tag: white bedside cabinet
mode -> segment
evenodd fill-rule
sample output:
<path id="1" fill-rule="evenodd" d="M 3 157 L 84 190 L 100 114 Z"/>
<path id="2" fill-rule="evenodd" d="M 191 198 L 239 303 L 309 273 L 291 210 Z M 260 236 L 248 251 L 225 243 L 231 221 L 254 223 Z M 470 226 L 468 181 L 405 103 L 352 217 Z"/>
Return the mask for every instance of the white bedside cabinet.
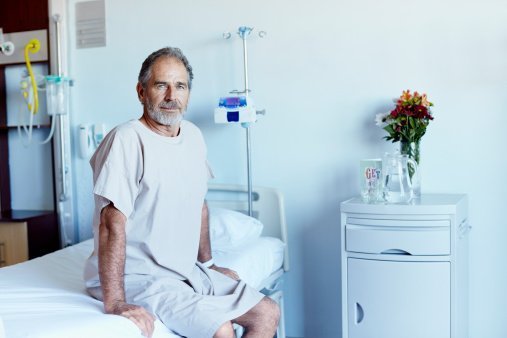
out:
<path id="1" fill-rule="evenodd" d="M 342 326 L 343 338 L 468 338 L 468 233 L 470 229 L 467 218 L 467 195 L 427 194 L 412 204 L 365 204 L 357 197 L 341 203 Z"/>

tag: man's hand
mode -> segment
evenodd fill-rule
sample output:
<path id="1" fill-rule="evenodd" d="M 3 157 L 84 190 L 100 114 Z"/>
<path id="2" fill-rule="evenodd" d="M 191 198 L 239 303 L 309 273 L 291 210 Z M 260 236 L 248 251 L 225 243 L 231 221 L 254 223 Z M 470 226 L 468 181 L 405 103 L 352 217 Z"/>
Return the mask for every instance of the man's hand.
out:
<path id="1" fill-rule="evenodd" d="M 219 267 L 213 264 L 213 265 L 209 267 L 209 268 L 221 273 L 235 280 L 239 280 L 240 279 L 239 276 L 236 271 L 227 268 L 221 267 Z"/>
<path id="2" fill-rule="evenodd" d="M 211 252 L 210 238 L 209 231 L 209 212 L 206 201 L 204 201 L 202 209 L 201 220 L 201 226 L 200 241 L 199 245 L 198 258 L 197 256 L 199 262 L 207 262 L 212 259 Z M 221 273 L 235 280 L 239 280 L 240 279 L 236 271 L 227 268 L 219 267 L 213 264 L 209 268 Z"/>
<path id="3" fill-rule="evenodd" d="M 108 313 L 119 315 L 127 318 L 136 324 L 142 332 L 144 336 L 149 338 L 152 336 L 154 329 L 154 323 L 155 319 L 154 315 L 149 312 L 143 307 L 123 302 L 117 302 Z"/>

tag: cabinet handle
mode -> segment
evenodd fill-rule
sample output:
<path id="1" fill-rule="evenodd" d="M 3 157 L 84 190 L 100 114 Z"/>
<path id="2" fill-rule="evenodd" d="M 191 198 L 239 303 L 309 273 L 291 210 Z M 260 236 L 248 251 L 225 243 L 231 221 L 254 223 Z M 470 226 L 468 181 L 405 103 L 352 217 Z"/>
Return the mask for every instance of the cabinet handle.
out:
<path id="1" fill-rule="evenodd" d="M 358 303 L 356 302 L 355 314 L 355 318 L 356 324 L 360 324 L 363 320 L 364 316 L 364 312 L 362 306 Z"/>
<path id="2" fill-rule="evenodd" d="M 0 242 L 0 267 L 4 266 L 6 264 L 5 251 L 5 244 L 4 242 Z"/>
<path id="3" fill-rule="evenodd" d="M 389 249 L 381 252 L 381 254 L 387 254 L 404 255 L 412 255 L 408 251 L 400 249 Z"/>
<path id="4" fill-rule="evenodd" d="M 467 218 L 460 223 L 460 224 L 458 228 L 459 234 L 459 239 L 461 239 L 465 237 L 471 229 L 473 227 L 469 224 Z"/>

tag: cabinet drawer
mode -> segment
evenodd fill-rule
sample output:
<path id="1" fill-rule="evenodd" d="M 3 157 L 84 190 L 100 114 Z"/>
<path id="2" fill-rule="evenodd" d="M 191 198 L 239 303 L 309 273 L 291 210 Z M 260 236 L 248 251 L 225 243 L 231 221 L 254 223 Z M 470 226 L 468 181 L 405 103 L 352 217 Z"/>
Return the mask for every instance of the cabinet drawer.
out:
<path id="1" fill-rule="evenodd" d="M 347 217 L 347 224 L 355 225 L 359 225 L 381 227 L 398 227 L 419 228 L 423 228 L 430 227 L 428 228 L 441 227 L 450 227 L 450 221 L 448 217 L 437 219 L 379 219 L 363 218 Z"/>
<path id="2" fill-rule="evenodd" d="M 450 255 L 450 228 L 446 226 L 425 226 L 421 227 L 413 226 L 409 227 L 389 226 L 372 226 L 346 225 L 346 251 L 375 254 L 394 254 L 417 255 Z"/>

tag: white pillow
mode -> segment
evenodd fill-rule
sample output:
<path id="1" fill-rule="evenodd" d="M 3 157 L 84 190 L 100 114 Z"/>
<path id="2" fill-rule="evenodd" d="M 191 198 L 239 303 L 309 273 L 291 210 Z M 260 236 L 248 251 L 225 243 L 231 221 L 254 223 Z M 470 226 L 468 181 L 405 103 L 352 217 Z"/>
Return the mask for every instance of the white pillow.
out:
<path id="1" fill-rule="evenodd" d="M 240 247 L 230 249 L 226 251 L 217 251 L 213 250 L 212 254 L 215 262 L 218 266 L 230 268 L 238 273 L 239 277 L 251 286 L 257 289 L 262 286 L 262 281 L 268 277 L 283 265 L 285 244 L 277 238 L 269 237 L 260 237 L 247 244 Z"/>
<path id="2" fill-rule="evenodd" d="M 209 207 L 209 222 L 211 246 L 213 250 L 223 250 L 244 245 L 260 237 L 263 229 L 263 224 L 258 220 L 239 212 L 228 209 L 213 207 Z"/>

